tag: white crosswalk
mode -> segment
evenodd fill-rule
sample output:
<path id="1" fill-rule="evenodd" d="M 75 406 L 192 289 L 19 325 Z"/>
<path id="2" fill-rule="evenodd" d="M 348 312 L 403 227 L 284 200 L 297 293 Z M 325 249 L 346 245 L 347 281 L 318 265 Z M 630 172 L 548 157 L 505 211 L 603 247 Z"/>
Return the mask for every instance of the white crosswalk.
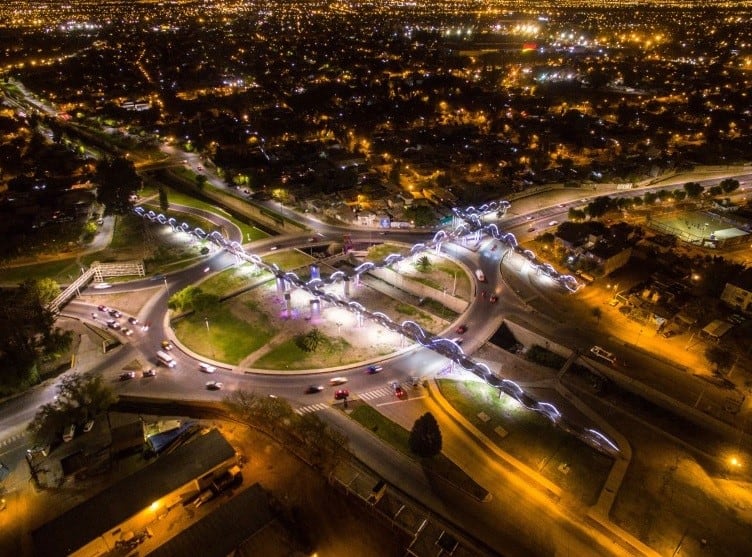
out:
<path id="1" fill-rule="evenodd" d="M 315 403 L 317 404 L 312 404 L 295 409 L 295 413 L 302 415 L 323 410 L 329 407 L 329 405 L 322 403 Z"/>
<path id="2" fill-rule="evenodd" d="M 15 441 L 23 437 L 24 435 L 23 433 L 19 433 L 1 441 L 0 442 L 0 447 L 2 447 L 6 446 Z"/>
<path id="3" fill-rule="evenodd" d="M 386 387 L 381 388 L 362 393 L 355 395 L 363 400 L 373 400 L 387 396 L 392 396 L 393 392 L 390 388 Z"/>
<path id="4" fill-rule="evenodd" d="M 371 401 L 382 398 L 393 396 L 393 390 L 388 387 L 384 387 L 361 393 L 357 393 L 350 397 L 351 400 L 358 398 L 365 401 Z M 323 410 L 330 407 L 330 405 L 325 403 L 315 403 L 298 408 L 293 411 L 299 415 L 316 412 Z"/>

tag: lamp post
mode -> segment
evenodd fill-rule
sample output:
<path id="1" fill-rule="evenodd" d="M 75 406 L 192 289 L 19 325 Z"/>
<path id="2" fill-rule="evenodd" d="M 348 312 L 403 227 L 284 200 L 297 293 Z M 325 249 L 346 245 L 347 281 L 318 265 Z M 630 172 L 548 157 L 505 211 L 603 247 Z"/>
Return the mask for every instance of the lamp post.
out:
<path id="1" fill-rule="evenodd" d="M 213 360 L 214 358 L 215 360 L 215 354 L 212 341 L 211 338 L 211 334 L 208 317 L 205 317 L 205 324 L 207 331 L 207 336 Z"/>

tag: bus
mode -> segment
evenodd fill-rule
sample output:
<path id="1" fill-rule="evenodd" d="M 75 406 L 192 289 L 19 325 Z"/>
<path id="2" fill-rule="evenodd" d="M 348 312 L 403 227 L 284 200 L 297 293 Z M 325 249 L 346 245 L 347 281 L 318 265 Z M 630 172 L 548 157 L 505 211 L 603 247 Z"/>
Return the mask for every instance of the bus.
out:
<path id="1" fill-rule="evenodd" d="M 176 362 L 173 357 L 164 351 L 160 350 L 156 354 L 158 362 L 167 367 L 172 368 L 176 367 Z"/>
<path id="2" fill-rule="evenodd" d="M 613 365 L 617 364 L 616 363 L 616 359 L 615 355 L 598 346 L 594 346 L 590 348 L 590 353 L 594 356 L 604 360 L 608 362 Z"/>

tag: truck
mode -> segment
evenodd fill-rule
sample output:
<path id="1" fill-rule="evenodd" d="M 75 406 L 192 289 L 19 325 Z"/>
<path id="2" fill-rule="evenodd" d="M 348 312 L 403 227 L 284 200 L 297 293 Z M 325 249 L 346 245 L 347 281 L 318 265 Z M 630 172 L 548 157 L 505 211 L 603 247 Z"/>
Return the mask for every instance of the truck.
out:
<path id="1" fill-rule="evenodd" d="M 484 282 L 486 281 L 485 276 L 483 271 L 479 269 L 478 268 L 475 272 L 476 277 L 479 282 Z"/>
<path id="2" fill-rule="evenodd" d="M 160 350 L 156 354 L 158 362 L 163 365 L 170 368 L 174 368 L 176 366 L 176 362 L 171 355 L 164 351 Z"/>

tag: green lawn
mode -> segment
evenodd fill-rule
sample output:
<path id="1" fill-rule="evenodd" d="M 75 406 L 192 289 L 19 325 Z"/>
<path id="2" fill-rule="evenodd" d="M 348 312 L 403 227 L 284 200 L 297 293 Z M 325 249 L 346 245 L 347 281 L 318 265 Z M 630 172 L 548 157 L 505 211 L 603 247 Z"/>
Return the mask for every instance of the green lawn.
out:
<path id="1" fill-rule="evenodd" d="M 230 312 L 226 304 L 220 304 L 207 311 L 192 314 L 173 323 L 174 330 L 180 341 L 193 351 L 212 359 L 236 365 L 248 355 L 267 343 L 277 332 L 271 325 L 266 314 L 256 312 L 249 321 L 248 315 L 242 320 Z M 209 323 L 208 332 L 206 324 L 207 318 Z"/>
<path id="2" fill-rule="evenodd" d="M 214 275 L 201 283 L 200 287 L 202 291 L 222 297 L 241 288 L 250 283 L 254 283 L 260 280 L 261 275 L 271 278 L 272 275 L 251 264 L 245 263 L 238 267 L 232 267 Z"/>
<path id="3" fill-rule="evenodd" d="M 526 410 L 513 399 L 504 395 L 499 398 L 499 391 L 481 382 L 443 379 L 437 382 L 442 394 L 457 411 L 501 448 L 532 469 L 537 471 L 556 484 L 575 495 L 586 504 L 593 504 L 613 464 L 612 459 L 594 450 L 574 436 L 552 425 L 548 419 L 538 413 Z M 502 438 L 495 429 L 500 426 L 509 434 Z M 558 467 L 565 463 L 570 470 L 564 474 Z M 477 416 L 482 412 L 491 418 L 485 422 Z"/>
<path id="4" fill-rule="evenodd" d="M 14 284 L 18 284 L 27 279 L 50 278 L 60 283 L 68 283 L 81 274 L 80 266 L 74 258 L 7 268 L 0 271 L 0 282 Z"/>
<path id="5" fill-rule="evenodd" d="M 393 253 L 398 253 L 404 255 L 409 254 L 409 247 L 386 243 L 382 244 L 371 246 L 368 250 L 368 260 L 374 261 L 378 261 L 382 260 L 389 255 Z"/>
<path id="6" fill-rule="evenodd" d="M 325 337 L 318 349 L 313 352 L 307 352 L 298 347 L 293 337 L 282 342 L 252 364 L 254 368 L 267 369 L 288 369 L 293 370 L 322 368 L 343 365 L 357 362 L 362 360 L 361 355 L 349 350 L 352 346 L 343 339 Z"/>
<path id="7" fill-rule="evenodd" d="M 428 475 L 434 474 L 475 497 L 482 500 L 488 495 L 487 491 L 450 460 L 442 453 L 432 458 L 422 459 L 414 455 L 409 448 L 409 431 L 385 417 L 368 404 L 360 404 L 348 415 L 364 427 L 370 430 L 381 439 L 400 452 L 411 458 L 420 462 Z"/>
<path id="8" fill-rule="evenodd" d="M 276 264 L 280 269 L 285 271 L 300 268 L 316 261 L 316 259 L 298 250 L 286 250 L 274 253 L 263 258 L 265 263 L 270 264 Z"/>

